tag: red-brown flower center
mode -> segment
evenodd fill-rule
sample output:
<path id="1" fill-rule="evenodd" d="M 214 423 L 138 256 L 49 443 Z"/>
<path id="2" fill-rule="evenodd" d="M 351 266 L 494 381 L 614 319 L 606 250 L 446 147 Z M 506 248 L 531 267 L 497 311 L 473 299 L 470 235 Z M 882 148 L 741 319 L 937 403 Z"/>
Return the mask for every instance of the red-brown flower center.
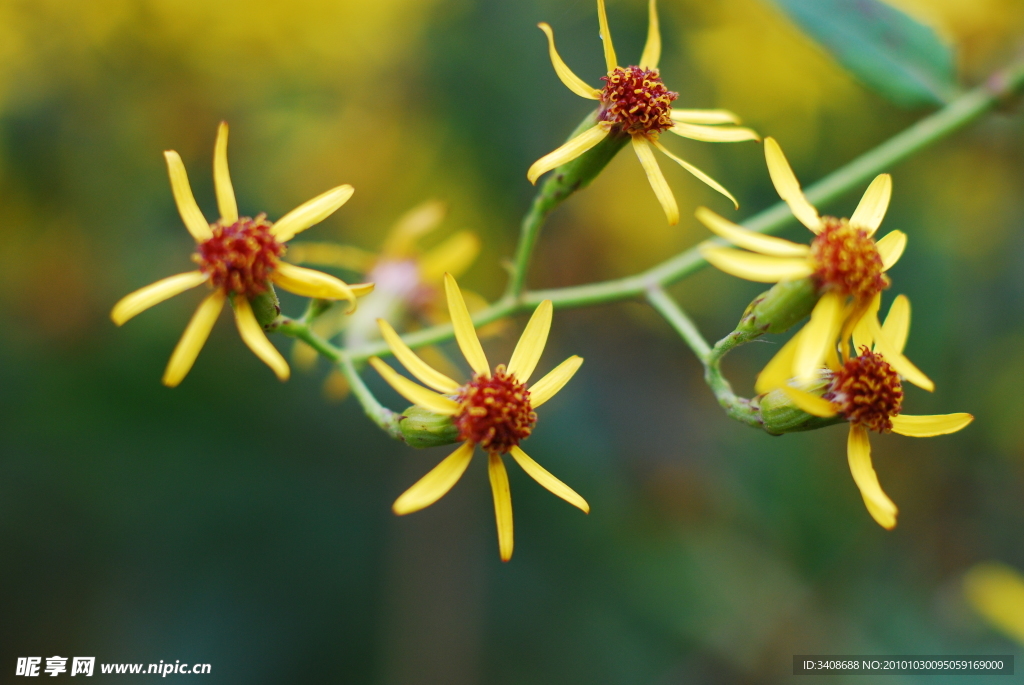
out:
<path id="1" fill-rule="evenodd" d="M 824 398 L 842 407 L 842 412 L 849 421 L 880 433 L 890 432 L 892 428 L 892 418 L 900 413 L 903 396 L 902 384 L 896 371 L 879 355 L 862 346 L 859 356 L 849 359 L 835 375 Z"/>
<path id="2" fill-rule="evenodd" d="M 610 122 L 626 133 L 644 133 L 659 132 L 670 128 L 674 125 L 671 116 L 671 102 L 678 98 L 678 93 L 668 90 L 663 83 L 658 70 L 633 66 L 624 68 L 617 67 L 601 79 L 607 83 L 601 93 L 602 110 L 599 119 Z"/>
<path id="3" fill-rule="evenodd" d="M 537 419 L 529 398 L 530 392 L 514 376 L 507 374 L 504 365 L 499 365 L 491 376 L 487 377 L 480 374 L 462 387 L 457 400 L 462 406 L 454 421 L 459 430 L 460 439 L 474 442 L 489 452 L 505 453 L 530 435 Z"/>
<path id="4" fill-rule="evenodd" d="M 213 287 L 241 296 L 250 297 L 260 294 L 267 289 L 267 282 L 285 250 L 285 246 L 277 241 L 270 232 L 271 225 L 262 213 L 255 218 L 244 217 L 231 224 L 225 225 L 220 222 L 211 225 L 213 236 L 199 244 L 193 258 L 202 272 L 208 276 Z"/>
<path id="5" fill-rule="evenodd" d="M 845 295 L 850 295 L 861 300 L 869 299 L 889 286 L 890 281 L 883 271 L 883 263 L 874 240 L 862 229 L 852 227 L 847 219 L 838 219 L 831 217 L 821 217 L 824 228 L 811 244 L 810 260 L 816 276 L 824 287 Z"/>

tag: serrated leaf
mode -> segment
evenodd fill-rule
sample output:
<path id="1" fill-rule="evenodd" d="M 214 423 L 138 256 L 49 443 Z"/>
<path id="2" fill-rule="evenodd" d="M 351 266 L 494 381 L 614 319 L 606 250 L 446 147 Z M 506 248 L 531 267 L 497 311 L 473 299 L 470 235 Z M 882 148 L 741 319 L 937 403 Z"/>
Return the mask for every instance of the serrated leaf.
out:
<path id="1" fill-rule="evenodd" d="M 940 105 L 954 96 L 957 90 L 953 51 L 928 27 L 880 0 L 774 0 L 807 33 L 818 42 L 861 82 L 896 104 L 902 106 Z"/>

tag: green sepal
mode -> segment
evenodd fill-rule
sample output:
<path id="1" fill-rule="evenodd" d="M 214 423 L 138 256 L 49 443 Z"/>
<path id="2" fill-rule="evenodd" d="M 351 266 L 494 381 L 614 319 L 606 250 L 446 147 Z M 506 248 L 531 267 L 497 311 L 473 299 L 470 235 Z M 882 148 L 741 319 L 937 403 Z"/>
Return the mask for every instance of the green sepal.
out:
<path id="1" fill-rule="evenodd" d="M 756 398 L 758 404 L 762 425 L 765 431 L 773 435 L 780 435 L 788 433 L 809 431 L 845 422 L 845 418 L 839 414 L 833 417 L 827 418 L 818 417 L 807 413 L 797 407 L 783 391 L 777 389 Z"/>
<path id="2" fill-rule="evenodd" d="M 250 304 L 253 310 L 257 322 L 265 329 L 275 322 L 281 312 L 280 303 L 273 286 L 270 282 L 266 282 L 267 290 L 260 294 L 250 298 Z"/>
<path id="3" fill-rule="evenodd" d="M 411 406 L 403 412 L 399 422 L 399 428 L 406 442 L 412 447 L 423 448 L 452 444 L 459 441 L 459 429 L 454 425 L 452 416 L 437 414 L 417 406 Z"/>

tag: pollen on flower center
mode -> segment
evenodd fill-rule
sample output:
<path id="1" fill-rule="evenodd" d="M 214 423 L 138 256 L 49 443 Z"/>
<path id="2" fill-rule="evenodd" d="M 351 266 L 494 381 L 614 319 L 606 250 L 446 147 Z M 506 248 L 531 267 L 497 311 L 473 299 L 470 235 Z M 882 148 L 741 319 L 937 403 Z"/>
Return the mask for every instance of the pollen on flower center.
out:
<path id="1" fill-rule="evenodd" d="M 900 413 L 903 396 L 902 384 L 897 373 L 882 356 L 869 350 L 866 346 L 862 346 L 859 356 L 849 359 L 835 375 L 824 398 L 842 407 L 842 412 L 849 421 L 880 433 L 890 432 L 892 428 L 892 418 Z"/>
<path id="2" fill-rule="evenodd" d="M 266 220 L 263 213 L 254 218 L 244 217 L 233 223 L 225 225 L 220 222 L 211 225 L 213 236 L 199 244 L 193 258 L 214 288 L 245 297 L 258 295 L 267 289 L 267 281 L 285 250 L 285 246 L 276 240 L 270 231 L 272 224 Z"/>
<path id="3" fill-rule="evenodd" d="M 861 300 L 866 300 L 888 287 L 890 282 L 883 272 L 883 263 L 874 240 L 862 229 L 851 226 L 848 220 L 822 216 L 823 229 L 812 242 L 810 258 L 816 276 L 824 286 L 844 295 L 851 295 Z"/>
<path id="4" fill-rule="evenodd" d="M 505 453 L 530 435 L 537 418 L 530 401 L 530 394 L 526 387 L 513 376 L 506 373 L 505 365 L 499 365 L 490 377 L 479 375 L 462 387 L 457 399 L 461 405 L 461 412 L 455 416 L 454 421 L 459 430 L 461 440 L 468 440 L 493 453 Z"/>
<path id="5" fill-rule="evenodd" d="M 658 70 L 633 66 L 625 68 L 617 67 L 601 79 L 606 82 L 601 94 L 602 110 L 599 118 L 616 126 L 626 133 L 642 133 L 659 132 L 670 128 L 674 125 L 671 116 L 671 103 L 678 97 L 678 93 L 668 90 L 663 83 Z"/>

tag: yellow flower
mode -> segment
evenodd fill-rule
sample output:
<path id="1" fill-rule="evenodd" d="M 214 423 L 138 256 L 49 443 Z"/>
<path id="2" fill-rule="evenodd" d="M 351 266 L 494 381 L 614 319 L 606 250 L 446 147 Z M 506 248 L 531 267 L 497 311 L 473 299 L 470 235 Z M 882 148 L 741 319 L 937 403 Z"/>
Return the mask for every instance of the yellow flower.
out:
<path id="1" fill-rule="evenodd" d="M 690 139 L 713 142 L 736 142 L 760 139 L 754 131 L 739 127 L 715 127 L 721 124 L 740 124 L 737 115 L 724 110 L 674 110 L 671 103 L 679 96 L 665 87 L 658 69 L 661 50 L 661 40 L 655 0 L 649 0 L 649 26 L 647 40 L 638 66 L 622 67 L 618 64 L 608 25 L 604 0 L 598 0 L 599 22 L 608 74 L 602 78 L 606 85 L 600 89 L 593 88 L 573 73 L 556 51 L 552 28 L 544 22 L 538 25 L 548 38 L 550 57 L 557 75 L 570 90 L 581 97 L 600 101 L 598 123 L 535 162 L 526 174 L 534 185 L 541 175 L 578 157 L 609 136 L 630 135 L 634 149 L 670 224 L 677 224 L 679 217 L 678 206 L 653 153 L 652 145 L 706 184 L 727 197 L 738 207 L 736 199 L 723 187 L 706 174 L 667 150 L 658 139 L 665 130 Z"/>
<path id="2" fill-rule="evenodd" d="M 793 365 L 802 336 L 807 335 L 811 325 L 805 326 L 769 363 L 758 378 L 756 389 L 760 394 L 779 388 L 805 413 L 825 418 L 840 415 L 849 422 L 848 457 L 851 472 L 871 516 L 884 528 L 891 529 L 896 525 L 897 507 L 882 490 L 872 465 L 868 430 L 914 437 L 929 437 L 957 432 L 973 421 L 973 416 L 966 413 L 915 416 L 902 414 L 903 379 L 930 391 L 934 388 L 933 383 L 902 354 L 909 333 L 910 303 L 902 294 L 894 300 L 884 324 L 879 324 L 877 314 L 880 295 L 876 295 L 865 314 L 852 330 L 853 354 L 844 339 L 838 354 L 834 347 L 828 352 L 825 368 L 818 371 L 812 384 L 793 377 Z"/>
<path id="3" fill-rule="evenodd" d="M 1014 568 L 997 562 L 983 562 L 974 566 L 964 576 L 964 586 L 966 597 L 975 610 L 993 626 L 1006 635 L 1024 645 L 1024 576 Z"/>
<path id="4" fill-rule="evenodd" d="M 552 493 L 589 514 L 589 506 L 585 500 L 528 456 L 518 445 L 531 434 L 537 418 L 534 410 L 552 398 L 571 378 L 583 362 L 581 357 L 573 355 L 528 388 L 526 384 L 538 363 L 546 343 L 552 319 L 552 303 L 546 300 L 538 306 L 521 336 L 508 365 L 498 365 L 492 372 L 477 335 L 464 300 L 454 278 L 445 274 L 445 289 L 457 343 L 474 373 L 473 379 L 461 385 L 427 365 L 406 345 L 386 321 L 379 321 L 382 334 L 395 356 L 411 374 L 432 390 L 423 387 L 402 376 L 378 358 L 371 358 L 370 363 L 398 393 L 414 404 L 439 414 L 452 416 L 463 444 L 398 498 L 392 507 L 396 514 L 405 515 L 430 506 L 448 492 L 464 473 L 478 445 L 488 452 L 489 472 L 496 517 L 500 557 L 507 562 L 513 553 L 513 524 L 510 491 L 502 455 L 508 453 L 527 474 Z"/>
<path id="5" fill-rule="evenodd" d="M 228 126 L 223 122 L 219 126 L 214 155 L 214 183 L 220 219 L 211 225 L 206 221 L 193 196 L 181 158 L 175 151 L 165 151 L 173 194 L 184 224 L 197 243 L 197 250 L 193 257 L 200 269 L 166 278 L 127 295 L 114 306 L 110 317 L 119 326 L 143 311 L 169 298 L 205 283 L 214 290 L 201 303 L 172 354 L 162 380 L 169 388 L 178 385 L 190 370 L 227 299 L 231 297 L 237 326 L 244 343 L 284 381 L 291 373 L 284 359 L 267 338 L 253 312 L 250 299 L 266 291 L 270 282 L 301 296 L 328 299 L 346 299 L 355 307 L 355 297 L 372 292 L 373 284 L 349 285 L 330 275 L 281 262 L 286 242 L 300 232 L 324 220 L 345 203 L 354 192 L 350 185 L 339 186 L 301 205 L 272 224 L 261 213 L 254 218 L 239 216 L 227 163 Z"/>
<path id="6" fill-rule="evenodd" d="M 696 217 L 715 233 L 748 252 L 720 247 L 703 247 L 700 252 L 708 262 L 725 272 L 752 281 L 771 283 L 812 277 L 823 294 L 815 306 L 794 360 L 794 375 L 809 381 L 824 360 L 829 348 L 839 336 L 843 325 L 853 329 L 876 296 L 891 284 L 885 273 L 897 262 L 906 246 L 907 236 L 897 229 L 876 242 L 873 237 L 884 217 L 891 197 L 892 181 L 888 174 L 879 174 L 869 186 L 850 219 L 822 218 L 805 197 L 793 172 L 776 141 L 770 137 L 763 142 L 770 175 L 777 191 L 799 221 L 814 233 L 815 237 L 809 246 L 754 232 L 737 225 L 702 207 L 697 210 Z M 844 311 L 844 305 L 851 297 L 856 305 Z M 847 318 L 836 316 L 847 310 Z"/>

